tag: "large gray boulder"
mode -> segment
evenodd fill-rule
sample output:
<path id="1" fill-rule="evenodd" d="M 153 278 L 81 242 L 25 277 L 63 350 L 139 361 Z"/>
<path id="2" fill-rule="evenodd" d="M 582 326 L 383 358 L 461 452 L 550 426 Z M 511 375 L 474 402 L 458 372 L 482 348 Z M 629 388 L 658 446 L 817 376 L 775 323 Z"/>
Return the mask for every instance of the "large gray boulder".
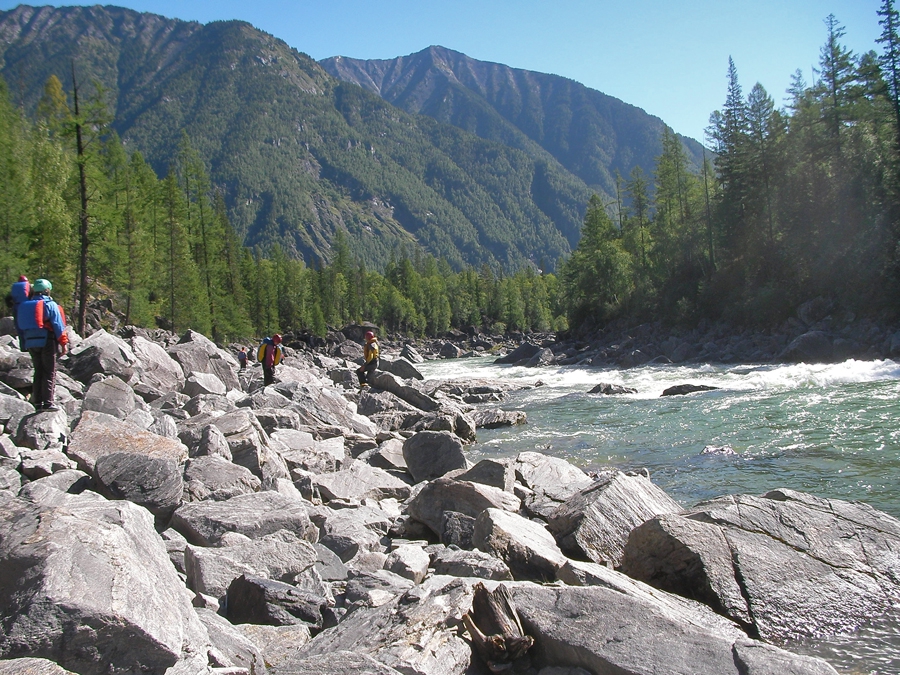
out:
<path id="1" fill-rule="evenodd" d="M 212 422 L 223 434 L 231 452 L 233 462 L 248 469 L 263 481 L 263 485 L 272 485 L 277 478 L 288 478 L 290 474 L 282 458 L 270 447 L 269 438 L 251 410 L 239 409 L 235 411 L 213 418 Z"/>
<path id="2" fill-rule="evenodd" d="M 128 452 L 113 452 L 99 457 L 95 465 L 94 475 L 100 492 L 113 499 L 122 499 L 130 501 L 146 508 L 157 517 L 165 519 L 181 504 L 184 488 L 181 465 L 172 458 L 154 457 Z"/>
<path id="3" fill-rule="evenodd" d="M 827 334 L 821 331 L 810 331 L 795 338 L 779 356 L 779 360 L 794 362 L 817 363 L 830 362 L 834 360 L 834 344 L 832 338 Z"/>
<path id="4" fill-rule="evenodd" d="M 624 675 L 764 675 L 784 674 L 799 675 L 836 675 L 836 670 L 820 659 L 792 654 L 776 647 L 750 640 L 737 629 L 729 630 L 723 626 L 709 627 L 708 619 L 689 610 L 658 604 L 652 600 L 603 587 L 540 586 L 535 584 L 513 583 L 509 587 L 526 633 L 535 638 L 532 658 L 560 667 L 579 667 L 593 673 L 613 673 Z"/>
<path id="5" fill-rule="evenodd" d="M 90 385 L 84 395 L 83 410 L 104 413 L 122 420 L 126 419 L 137 407 L 136 396 L 132 388 L 119 378 L 110 376 L 104 379 L 97 381 Z"/>
<path id="6" fill-rule="evenodd" d="M 459 613 L 471 607 L 471 584 L 465 580 L 448 577 L 435 577 L 376 607 L 354 609 L 338 626 L 318 634 L 303 650 L 301 658 L 329 655 L 344 651 L 370 656 L 386 666 L 410 675 L 464 675 L 472 665 L 472 646 L 458 632 Z M 295 672 L 286 667 L 282 672 Z"/>
<path id="7" fill-rule="evenodd" d="M 379 360 L 379 369 L 390 373 L 403 380 L 423 380 L 424 376 L 421 373 L 410 361 L 405 358 L 401 357 L 394 359 L 387 357 L 381 357 Z"/>
<path id="8" fill-rule="evenodd" d="M 297 624 L 285 626 L 271 626 L 255 624 L 239 624 L 234 627 L 255 645 L 259 648 L 262 653 L 269 675 L 287 674 L 288 672 L 295 673 L 282 668 L 294 662 L 310 639 L 309 627 L 304 624 Z"/>
<path id="9" fill-rule="evenodd" d="M 416 482 L 435 479 L 440 477 L 451 471 L 469 468 L 463 449 L 463 445 L 458 437 L 447 431 L 422 431 L 412 436 L 404 442 L 402 450 L 404 459 L 411 475 Z"/>
<path id="10" fill-rule="evenodd" d="M 327 606 L 327 600 L 289 584 L 269 579 L 242 574 L 233 580 L 228 589 L 225 610 L 226 617 L 233 623 L 254 623 L 270 625 L 289 625 L 303 623 L 317 629 L 323 626 L 322 610 Z"/>
<path id="11" fill-rule="evenodd" d="M 242 574 L 292 583 L 305 572 L 314 566 L 318 558 L 317 552 L 309 542 L 288 531 L 280 531 L 257 539 L 238 537 L 226 538 L 222 546 L 210 548 L 188 545 L 184 550 L 185 568 L 188 585 L 194 591 L 218 598 L 224 595 L 232 581 Z"/>
<path id="12" fill-rule="evenodd" d="M 473 535 L 473 543 L 478 549 L 496 556 L 504 562 L 517 580 L 531 580 L 543 582 L 556 581 L 558 569 L 568 561 L 556 544 L 554 539 L 547 529 L 535 522 L 519 515 L 498 509 L 488 508 L 476 518 Z"/>
<path id="13" fill-rule="evenodd" d="M 303 503 L 284 496 L 276 492 L 268 491 L 241 495 L 219 502 L 186 503 L 179 507 L 173 515 L 171 526 L 182 534 L 191 544 L 199 546 L 215 546 L 227 532 L 235 532 L 257 539 L 280 530 L 287 530 L 310 542 L 317 542 L 317 530 L 312 523 Z"/>
<path id="14" fill-rule="evenodd" d="M 115 672 L 163 673 L 180 662 L 201 656 L 205 664 L 208 638 L 195 613 L 153 523 L 149 512 L 128 502 L 110 502 L 91 493 L 71 495 L 47 487 L 39 493 L 40 503 L 17 499 L 5 503 L 0 520 L 0 590 L 4 630 L 0 636 L 0 657 L 41 656 L 66 665 L 82 675 L 98 675 Z"/>
<path id="15" fill-rule="evenodd" d="M 449 548 L 444 548 L 434 554 L 431 563 L 435 574 L 469 578 L 476 578 L 500 581 L 512 580 L 513 576 L 507 564 L 498 558 L 490 554 L 475 550 L 471 551 Z"/>
<path id="16" fill-rule="evenodd" d="M 237 374 L 239 366 L 235 358 L 228 352 L 219 348 L 210 340 L 201 334 L 194 331 L 187 331 L 178 343 L 167 350 L 172 359 L 178 363 L 186 376 L 196 373 L 205 373 L 214 375 L 229 389 L 242 389 Z"/>
<path id="17" fill-rule="evenodd" d="M 68 420 L 65 412 L 61 409 L 54 411 L 41 411 L 35 414 L 28 415 L 18 420 L 15 430 L 9 429 L 16 444 L 21 447 L 36 450 L 54 449 L 59 450 L 70 444 L 70 438 Z M 7 424 L 8 428 L 13 426 L 13 419 Z"/>
<path id="18" fill-rule="evenodd" d="M 336 500 L 359 501 L 368 498 L 379 500 L 390 498 L 395 498 L 402 501 L 408 498 L 410 493 L 410 485 L 384 470 L 369 465 L 363 462 L 353 462 L 348 469 L 316 476 L 313 480 L 324 501 Z"/>
<path id="19" fill-rule="evenodd" d="M 140 364 L 130 345 L 122 339 L 101 329 L 91 335 L 71 350 L 67 359 L 68 372 L 74 379 L 86 384 L 97 374 L 115 376 L 124 381 L 129 381 L 135 373 L 140 371 Z"/>
<path id="20" fill-rule="evenodd" d="M 541 352 L 542 347 L 535 344 L 526 342 L 521 345 L 508 354 L 495 360 L 496 364 L 515 364 L 522 361 L 526 361 L 530 359 Z"/>
<path id="21" fill-rule="evenodd" d="M 207 630 L 216 658 L 216 665 L 222 668 L 243 668 L 249 673 L 264 675 L 267 671 L 265 659 L 258 646 L 235 626 L 226 619 L 210 609 L 202 608 L 196 608 L 198 617 Z"/>
<path id="22" fill-rule="evenodd" d="M 427 412 L 435 411 L 439 405 L 436 400 L 416 387 L 390 373 L 377 370 L 370 384 L 374 387 L 387 391 L 420 410 Z"/>
<path id="23" fill-rule="evenodd" d="M 34 413 L 35 409 L 31 404 L 19 396 L 16 396 L 0 393 L 0 430 L 6 428 L 7 433 L 15 433 L 15 429 L 11 429 L 7 426 L 10 420 L 15 420 L 15 425 L 26 416 Z"/>
<path id="24" fill-rule="evenodd" d="M 77 675 L 49 660 L 41 658 L 36 658 L 27 657 L 7 660 L 0 660 L 0 675 Z"/>
<path id="25" fill-rule="evenodd" d="M 103 455 L 115 453 L 129 453 L 142 455 L 149 457 L 172 460 L 177 464 L 183 464 L 188 456 L 187 447 L 177 440 L 154 434 L 104 413 L 85 411 L 74 431 L 67 451 L 70 457 L 76 460 L 81 470 L 93 475 L 96 462 Z"/>
<path id="26" fill-rule="evenodd" d="M 235 464 L 220 456 L 199 456 L 188 460 L 184 468 L 183 476 L 185 482 L 191 484 L 191 492 L 202 500 L 211 497 L 220 500 L 243 494 L 258 492 L 261 487 L 261 481 L 246 468 Z"/>
<path id="27" fill-rule="evenodd" d="M 430 557 L 420 545 L 406 544 L 398 547 L 389 554 L 384 564 L 384 569 L 410 580 L 417 584 L 421 583 L 428 572 Z"/>
<path id="28" fill-rule="evenodd" d="M 525 501 L 525 506 L 531 513 L 546 518 L 559 506 L 579 491 L 592 483 L 592 479 L 580 469 L 560 458 L 549 456 L 541 453 L 529 451 L 520 453 L 516 458 L 515 466 L 517 479 L 532 492 Z"/>
<path id="29" fill-rule="evenodd" d="M 187 377 L 182 391 L 186 396 L 193 397 L 205 394 L 210 394 L 220 396 L 224 396 L 227 391 L 225 384 L 220 378 L 213 374 L 200 372 L 196 373 L 192 373 Z"/>
<path id="30" fill-rule="evenodd" d="M 333 653 L 312 655 L 300 654 L 288 659 L 283 658 L 273 664 L 269 671 L 271 675 L 346 675 L 350 673 L 357 673 L 361 675 L 401 675 L 400 672 L 381 663 L 371 656 L 351 651 L 340 650 Z"/>
<path id="31" fill-rule="evenodd" d="M 441 478 L 428 483 L 408 502 L 407 511 L 410 517 L 426 525 L 436 534 L 440 536 L 444 525 L 444 512 L 455 512 L 476 518 L 486 509 L 500 509 L 512 512 L 518 511 L 521 501 L 514 495 L 499 488 L 479 483 Z"/>
<path id="32" fill-rule="evenodd" d="M 185 375 L 181 366 L 173 360 L 163 347 L 141 336 L 136 335 L 129 340 L 131 348 L 140 365 L 140 381 L 160 391 L 181 391 L 185 381 Z"/>
<path id="33" fill-rule="evenodd" d="M 803 637 L 819 637 L 852 631 L 863 622 L 883 613 L 900 599 L 900 521 L 861 503 L 824 499 L 788 490 L 776 490 L 761 497 L 741 495 L 721 498 L 700 505 L 682 516 L 670 516 L 649 521 L 634 531 L 626 547 L 622 570 L 665 590 L 687 594 L 710 604 L 714 609 L 747 626 L 749 631 L 771 641 Z"/>
<path id="34" fill-rule="evenodd" d="M 323 381 L 317 379 L 309 382 L 281 382 L 272 387 L 276 393 L 288 399 L 287 407 L 298 414 L 302 423 L 313 427 L 332 426 L 347 429 L 354 433 L 374 437 L 378 429 L 373 422 L 357 412 L 355 405 L 346 399 L 341 392 L 330 386 L 326 386 Z"/>
<path id="35" fill-rule="evenodd" d="M 323 509 L 324 520 L 320 526 L 320 543 L 339 556 L 342 562 L 347 563 L 360 553 L 374 552 L 383 550 L 382 540 L 386 537 L 392 522 L 384 511 L 366 506 L 355 508 L 344 508 L 339 510 Z"/>
<path id="36" fill-rule="evenodd" d="M 549 529 L 555 536 L 560 546 L 570 557 L 587 558 L 595 562 L 618 567 L 621 563 L 628 536 L 634 528 L 657 515 L 682 512 L 682 507 L 655 485 L 644 475 L 627 475 L 619 471 L 606 475 L 571 497 L 551 514 L 548 520 Z"/>

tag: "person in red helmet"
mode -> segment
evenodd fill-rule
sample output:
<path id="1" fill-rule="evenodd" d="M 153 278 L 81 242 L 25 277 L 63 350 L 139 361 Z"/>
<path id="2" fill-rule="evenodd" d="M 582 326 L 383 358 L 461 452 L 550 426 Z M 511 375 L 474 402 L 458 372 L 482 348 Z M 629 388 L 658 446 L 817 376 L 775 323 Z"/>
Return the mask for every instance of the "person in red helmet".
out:
<path id="1" fill-rule="evenodd" d="M 265 338 L 258 348 L 257 358 L 262 364 L 264 376 L 264 387 L 274 383 L 274 369 L 281 361 L 283 357 L 283 351 L 281 345 L 283 337 L 279 334 L 274 334 L 273 336 Z"/>
<path id="2" fill-rule="evenodd" d="M 359 381 L 360 387 L 368 386 L 368 375 L 378 368 L 379 346 L 375 334 L 371 331 L 367 331 L 365 335 L 364 358 L 364 364 L 356 370 Z"/>

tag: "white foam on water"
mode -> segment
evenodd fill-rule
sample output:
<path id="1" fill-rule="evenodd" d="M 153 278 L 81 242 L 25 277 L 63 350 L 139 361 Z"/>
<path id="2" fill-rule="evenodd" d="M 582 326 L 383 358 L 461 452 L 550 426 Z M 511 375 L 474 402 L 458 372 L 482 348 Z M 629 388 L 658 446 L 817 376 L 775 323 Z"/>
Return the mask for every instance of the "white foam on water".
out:
<path id="1" fill-rule="evenodd" d="M 599 383 L 610 383 L 637 389 L 632 398 L 654 398 L 660 396 L 664 389 L 678 384 L 693 384 L 740 392 L 781 393 L 792 390 L 828 389 L 842 385 L 886 381 L 900 381 L 900 364 L 892 360 L 870 361 L 849 360 L 834 364 L 799 364 L 716 366 L 707 364 L 676 366 L 647 366 L 624 370 L 614 368 L 564 367 L 527 368 L 494 364 L 492 357 L 427 362 L 419 367 L 428 379 L 494 379 L 527 385 L 542 383 L 540 390 L 535 390 L 534 398 L 551 398 L 573 392 L 587 392 Z"/>

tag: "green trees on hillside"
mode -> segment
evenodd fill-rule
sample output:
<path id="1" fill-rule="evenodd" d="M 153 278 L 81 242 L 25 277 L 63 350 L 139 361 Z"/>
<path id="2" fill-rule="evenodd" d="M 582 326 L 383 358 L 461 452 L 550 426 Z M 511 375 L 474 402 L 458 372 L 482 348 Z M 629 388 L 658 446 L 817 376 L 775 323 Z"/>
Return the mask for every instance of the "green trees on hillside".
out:
<path id="1" fill-rule="evenodd" d="M 454 272 L 448 262 L 423 253 L 419 247 L 397 249 L 382 274 L 367 269 L 362 259 L 352 252 L 347 233 L 339 229 L 332 244 L 330 262 L 311 267 L 289 254 L 290 242 L 251 249 L 242 247 L 230 223 L 222 193 L 211 184 L 204 160 L 185 133 L 167 174 L 160 179 L 138 151 L 130 151 L 110 129 L 102 103 L 102 90 L 90 101 L 89 114 L 75 115 L 59 80 L 51 76 L 34 120 L 29 120 L 10 104 L 5 85 L 0 81 L 0 255 L 0 268 L 9 283 L 22 273 L 53 280 L 55 296 L 72 312 L 81 296 L 108 298 L 129 324 L 165 327 L 177 332 L 192 328 L 221 341 L 276 332 L 309 331 L 318 334 L 349 322 L 372 321 L 386 329 L 420 336 L 470 326 L 488 329 L 547 330 L 565 325 L 556 278 L 528 268 L 512 276 L 496 276 L 489 267 Z M 75 131 L 81 130 L 81 154 Z"/>
<path id="2" fill-rule="evenodd" d="M 841 43 L 845 31 L 833 15 L 825 20 L 826 36 L 813 83 L 807 84 L 798 72 L 794 78 L 787 107 L 781 110 L 759 82 L 745 96 L 735 63 L 729 58 L 725 104 L 710 117 L 709 138 L 715 152 L 714 167 L 706 165 L 698 176 L 688 173 L 680 144 L 667 131 L 651 184 L 637 171 L 626 182 L 622 203 L 605 207 L 596 199 L 591 202 L 579 245 L 560 273 L 567 287 L 568 313 L 576 324 L 583 318 L 602 321 L 616 315 L 688 321 L 703 317 L 758 324 L 778 324 L 805 301 L 822 295 L 849 313 L 866 314 L 888 311 L 896 315 L 900 260 L 900 27 L 893 0 L 884 0 L 880 11 L 883 53 L 854 54 Z M 615 225 L 606 214 L 611 206 L 617 207 Z"/>

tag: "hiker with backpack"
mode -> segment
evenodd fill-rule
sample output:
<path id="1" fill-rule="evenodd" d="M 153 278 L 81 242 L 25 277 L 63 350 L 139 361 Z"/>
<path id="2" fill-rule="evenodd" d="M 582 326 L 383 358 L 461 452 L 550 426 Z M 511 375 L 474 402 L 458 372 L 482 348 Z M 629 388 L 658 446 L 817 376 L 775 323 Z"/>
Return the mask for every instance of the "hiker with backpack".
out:
<path id="1" fill-rule="evenodd" d="M 274 369 L 281 361 L 283 357 L 283 351 L 281 346 L 282 338 L 281 334 L 276 334 L 271 337 L 266 337 L 260 345 L 257 351 L 257 360 L 262 363 L 264 378 L 264 387 L 274 383 Z"/>
<path id="2" fill-rule="evenodd" d="M 16 301 L 21 295 L 21 285 L 17 290 L 17 284 L 24 283 L 21 276 L 19 282 L 13 285 L 12 293 L 15 306 L 15 321 L 20 340 L 20 350 L 29 352 L 34 368 L 34 372 L 31 403 L 37 411 L 53 411 L 59 409 L 54 404 L 54 400 L 57 365 L 57 356 L 66 354 L 68 350 L 68 335 L 66 331 L 66 318 L 63 310 L 49 295 L 52 288 L 50 281 L 42 278 L 35 281 L 30 287 L 30 292 L 26 300 Z"/>
<path id="3" fill-rule="evenodd" d="M 368 330 L 365 334 L 366 343 L 364 347 L 364 364 L 356 370 L 359 381 L 360 387 L 368 386 L 368 376 L 377 369 L 379 357 L 379 347 L 375 333 Z"/>

